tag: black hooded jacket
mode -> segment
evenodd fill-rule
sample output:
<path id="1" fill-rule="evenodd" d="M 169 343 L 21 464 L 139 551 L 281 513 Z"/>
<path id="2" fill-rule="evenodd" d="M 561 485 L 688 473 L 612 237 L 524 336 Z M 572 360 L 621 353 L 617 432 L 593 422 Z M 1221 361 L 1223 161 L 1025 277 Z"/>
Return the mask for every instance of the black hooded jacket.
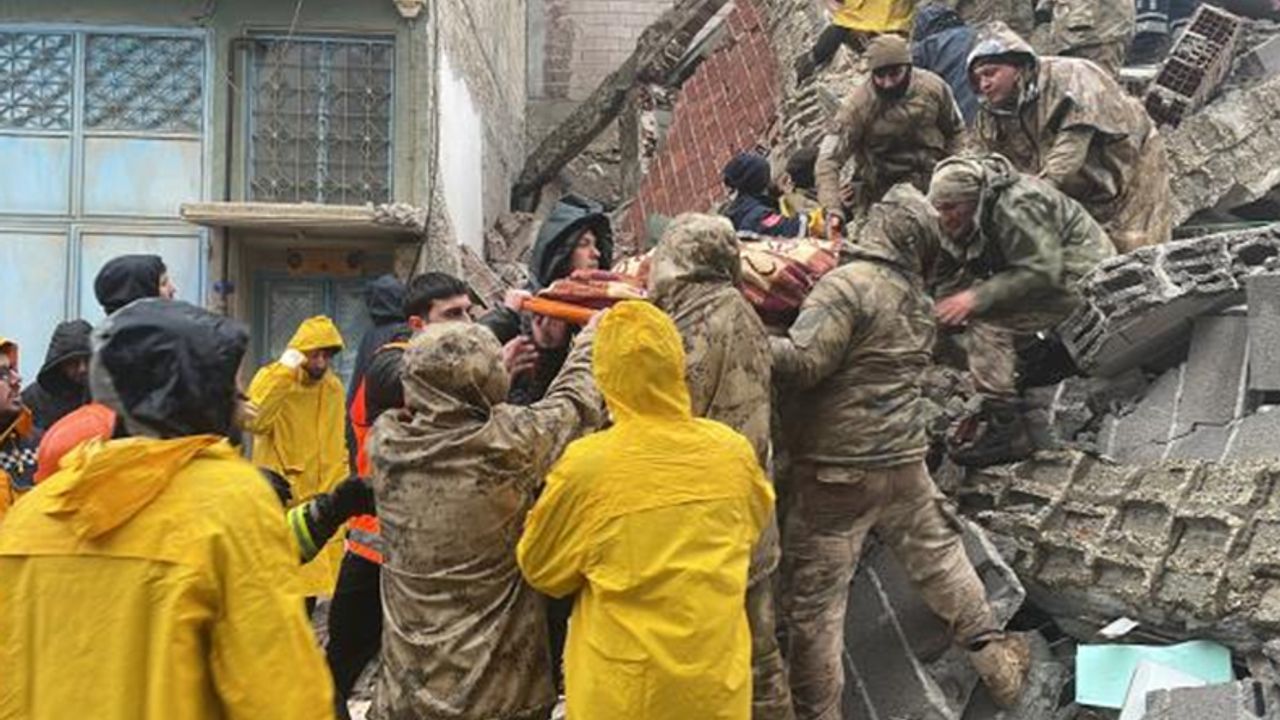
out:
<path id="1" fill-rule="evenodd" d="M 967 61 L 976 41 L 975 31 L 965 23 L 953 9 L 939 4 L 928 4 L 918 9 L 914 21 L 912 51 L 914 65 L 932 72 L 943 78 L 951 89 L 966 124 L 971 126 L 978 109 L 978 101 L 968 77 Z"/>
<path id="2" fill-rule="evenodd" d="M 38 374 L 36 381 L 22 391 L 23 403 L 32 411 L 35 425 L 42 429 L 47 429 L 59 419 L 89 401 L 88 383 L 77 384 L 70 381 L 59 369 L 63 363 L 80 358 L 88 359 L 91 354 L 90 337 L 92 326 L 84 320 L 75 320 L 60 323 L 54 330 L 43 365 Z"/>
<path id="3" fill-rule="evenodd" d="M 354 472 L 357 443 L 350 419 L 350 407 L 361 383 L 365 379 L 371 363 L 379 349 L 388 343 L 405 336 L 408 332 L 404 307 L 406 296 L 406 286 L 393 275 L 387 274 L 370 281 L 365 289 L 365 303 L 374 325 L 363 335 L 357 353 L 352 375 L 347 387 L 345 426 L 349 456 L 349 466 Z"/>
<path id="4" fill-rule="evenodd" d="M 161 279 L 166 272 L 166 268 L 161 258 L 155 255 L 123 255 L 114 258 L 105 264 L 99 272 L 94 281 L 94 290 L 96 298 L 106 314 L 110 314 L 138 299 L 159 296 Z"/>
<path id="5" fill-rule="evenodd" d="M 132 304 L 108 318 L 96 332 L 97 353 L 91 375 L 95 395 L 123 417 L 131 433 L 140 425 L 162 439 L 201 434 L 214 434 L 237 439 L 233 420 L 236 402 L 236 374 L 250 338 L 246 328 L 237 321 L 180 301 L 157 299 Z M 108 376 L 115 398 L 108 392 L 99 393 L 99 372 Z"/>
<path id="6" fill-rule="evenodd" d="M 571 270 L 571 260 L 578 236 L 586 229 L 591 229 L 596 236 L 601 268 L 608 269 L 612 264 L 613 242 L 611 224 L 600 206 L 575 196 L 569 196 L 560 202 L 541 226 L 529 259 L 530 283 L 528 290 L 535 293 L 557 280 L 568 276 Z M 567 348 L 541 351 L 537 367 L 530 373 L 515 379 L 508 400 L 516 404 L 528 404 L 542 398 L 567 356 Z M 518 314 L 501 305 L 479 320 L 491 330 L 502 344 L 521 334 L 531 335 L 529 324 Z"/>

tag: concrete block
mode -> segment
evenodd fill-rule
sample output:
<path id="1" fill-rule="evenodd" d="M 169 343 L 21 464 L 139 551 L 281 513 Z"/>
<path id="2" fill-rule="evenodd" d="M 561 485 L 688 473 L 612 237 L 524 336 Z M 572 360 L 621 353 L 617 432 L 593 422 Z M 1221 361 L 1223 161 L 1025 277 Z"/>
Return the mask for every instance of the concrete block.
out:
<path id="1" fill-rule="evenodd" d="M 1189 25 L 1174 45 L 1148 89 L 1143 103 L 1154 121 L 1162 125 L 1178 126 L 1184 116 L 1194 112 L 1206 103 L 1231 69 L 1235 48 L 1244 27 L 1244 20 L 1215 6 L 1200 5 Z"/>
<path id="2" fill-rule="evenodd" d="M 1144 398 L 1133 411 L 1118 418 L 1109 452 L 1112 457 L 1126 462 L 1137 453 L 1150 451 L 1146 446 L 1156 446 L 1154 451 L 1158 459 L 1168 441 L 1175 422 L 1182 381 L 1182 366 L 1167 371 L 1156 380 Z"/>
<path id="3" fill-rule="evenodd" d="M 844 717 L 859 720 L 895 717 L 929 720 L 958 720 L 958 714 L 952 710 L 945 696 L 913 652 L 893 603 L 874 570 L 857 573 L 851 589 L 845 631 L 848 658 L 846 687 L 855 691 L 845 693 Z"/>
<path id="4" fill-rule="evenodd" d="M 1280 458 L 1280 407 L 1267 406 L 1242 420 L 1236 430 L 1226 457 L 1230 461 L 1267 460 Z"/>
<path id="5" fill-rule="evenodd" d="M 1280 36 L 1275 36 L 1260 45 L 1255 46 L 1240 58 L 1237 72 L 1246 77 L 1260 78 L 1280 74 Z"/>
<path id="6" fill-rule="evenodd" d="M 1246 296 L 1248 304 L 1249 364 L 1249 389 L 1263 391 L 1280 391 L 1280 275 L 1267 274 L 1249 277 L 1246 281 Z"/>
<path id="7" fill-rule="evenodd" d="M 871 706 L 876 714 L 868 717 L 920 717 L 917 712 L 936 712 L 945 717 L 959 717 L 979 681 L 964 652 L 954 644 L 948 627 L 932 613 L 888 547 L 874 540 L 868 544 L 851 590 L 845 634 L 851 672 L 856 676 L 856 692 L 846 692 L 846 703 Z M 1004 627 L 1023 604 L 1026 594 L 1013 569 L 1006 563 L 980 526 L 963 519 L 965 550 L 984 584 L 997 626 Z M 902 684 L 919 685 L 924 694 L 911 699 L 912 705 L 903 706 Z M 905 675 L 903 679 L 894 680 L 886 665 Z M 846 705 L 846 718 L 853 716 Z"/>
<path id="8" fill-rule="evenodd" d="M 1155 691 L 1148 694 L 1146 720 L 1251 720 L 1280 717 L 1280 688 L 1253 680 L 1246 680 L 1239 682 L 1202 687 Z"/>
<path id="9" fill-rule="evenodd" d="M 1237 408 L 1241 395 L 1248 342 L 1248 321 L 1244 315 L 1204 316 L 1195 320 L 1188 359 L 1185 366 L 1182 385 L 1183 389 L 1178 405 L 1175 434 L 1190 433 L 1196 425 L 1225 425 L 1237 417 Z"/>
<path id="10" fill-rule="evenodd" d="M 1179 437 L 1170 446 L 1166 457 L 1170 460 L 1200 460 L 1217 461 L 1222 460 L 1233 431 L 1233 427 L 1208 425 L 1198 427 Z"/>

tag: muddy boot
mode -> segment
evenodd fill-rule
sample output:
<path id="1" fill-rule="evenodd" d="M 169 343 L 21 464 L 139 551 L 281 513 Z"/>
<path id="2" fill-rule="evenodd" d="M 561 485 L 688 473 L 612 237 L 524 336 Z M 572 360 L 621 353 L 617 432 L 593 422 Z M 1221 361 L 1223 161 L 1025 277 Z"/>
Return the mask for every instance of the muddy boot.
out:
<path id="1" fill-rule="evenodd" d="M 999 707 L 1008 709 L 1016 704 L 1023 689 L 1030 666 L 1030 647 L 1024 635 L 997 631 L 983 634 L 968 644 L 970 660 L 993 700 Z"/>
<path id="2" fill-rule="evenodd" d="M 948 435 L 947 441 L 949 454 L 956 464 L 967 467 L 983 467 L 1014 462 L 1025 459 L 1031 455 L 1035 448 L 1022 413 L 1022 404 L 1019 400 L 986 399 L 978 413 L 957 422 Z"/>

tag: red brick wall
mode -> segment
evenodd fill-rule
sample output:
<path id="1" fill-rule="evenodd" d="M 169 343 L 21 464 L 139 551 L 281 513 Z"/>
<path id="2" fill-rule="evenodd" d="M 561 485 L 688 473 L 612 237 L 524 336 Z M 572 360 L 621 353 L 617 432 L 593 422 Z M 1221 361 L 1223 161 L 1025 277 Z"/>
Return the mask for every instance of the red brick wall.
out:
<path id="1" fill-rule="evenodd" d="M 729 38 L 713 55 L 705 60 L 683 86 L 675 104 L 673 122 L 623 222 L 623 229 L 643 239 L 647 215 L 655 213 L 671 216 L 688 211 L 706 211 L 725 197 L 719 170 L 738 152 L 762 144 L 775 118 L 780 91 L 778 83 L 779 67 L 767 41 L 762 15 L 752 0 L 738 0 L 727 19 Z"/>

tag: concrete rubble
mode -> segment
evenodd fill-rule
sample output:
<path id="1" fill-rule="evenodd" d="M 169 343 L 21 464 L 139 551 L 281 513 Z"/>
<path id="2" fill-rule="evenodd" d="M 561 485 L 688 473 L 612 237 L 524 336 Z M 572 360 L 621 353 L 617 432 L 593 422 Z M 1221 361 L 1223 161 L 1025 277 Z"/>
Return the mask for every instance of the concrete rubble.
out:
<path id="1" fill-rule="evenodd" d="M 1280 718 L 1280 687 L 1253 680 L 1220 685 L 1157 691 L 1148 694 L 1146 720 L 1248 720 Z"/>

